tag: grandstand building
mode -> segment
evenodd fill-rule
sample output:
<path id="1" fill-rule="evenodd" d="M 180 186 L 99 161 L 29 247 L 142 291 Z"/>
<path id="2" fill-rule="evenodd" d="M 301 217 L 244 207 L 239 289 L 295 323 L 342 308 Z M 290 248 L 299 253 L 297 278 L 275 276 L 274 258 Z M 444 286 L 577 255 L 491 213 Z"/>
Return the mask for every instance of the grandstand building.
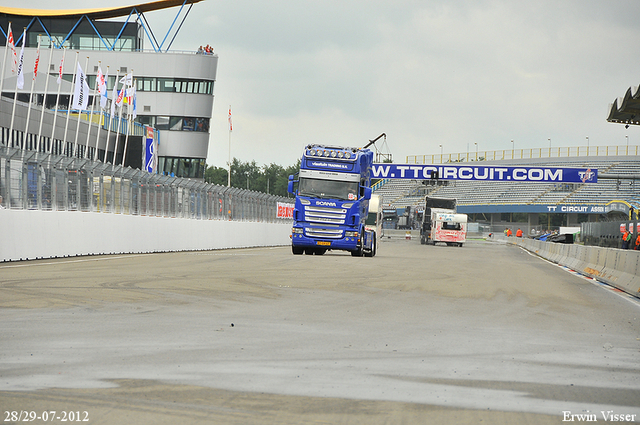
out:
<path id="1" fill-rule="evenodd" d="M 218 55 L 214 54 L 200 54 L 195 50 L 187 52 L 170 50 L 170 45 L 194 4 L 202 0 L 161 0 L 132 6 L 84 10 L 40 10 L 0 7 L 0 56 L 7 57 L 3 83 L 0 121 L 3 128 L 2 141 L 5 145 L 19 140 L 24 149 L 34 149 L 34 143 L 24 147 L 37 133 L 40 106 L 44 102 L 47 110 L 42 134 L 45 139 L 40 150 L 71 156 L 68 140 L 63 140 L 64 118 L 52 119 L 58 91 L 58 68 L 63 55 L 62 49 L 66 49 L 60 100 L 57 104 L 63 115 L 70 101 L 73 76 L 76 71 L 75 56 L 86 74 L 89 86 L 94 89 L 99 66 L 105 75 L 108 71 L 107 88 L 110 100 L 118 79 L 131 72 L 136 86 L 136 131 L 131 132 L 142 137 L 142 124 L 155 128 L 158 145 L 157 172 L 178 177 L 203 179 L 209 142 L 210 122 L 212 115 Z M 115 152 L 115 133 L 119 127 L 114 125 L 108 141 L 109 110 L 108 106 L 101 114 L 97 108 L 93 121 L 102 126 L 96 153 L 96 159 L 118 163 L 124 159 L 124 143 L 120 142 Z M 6 50 L 9 22 L 18 53 L 23 43 L 23 28 L 26 28 L 24 63 L 25 67 L 25 87 L 21 90 L 16 89 L 16 77 L 10 70 L 9 59 Z M 168 8 L 179 8 L 173 27 L 175 32 L 156 38 L 144 13 Z M 37 47 L 39 38 L 41 43 L 39 74 L 33 90 L 30 123 L 26 122 L 29 112 L 29 98 Z M 141 149 L 130 151 L 128 147 L 125 164 L 139 169 Z M 19 107 L 12 117 L 14 134 L 6 135 L 15 91 Z M 78 138 L 75 134 L 75 125 L 67 125 L 64 132 L 68 139 Z M 87 129 L 86 120 L 81 127 L 80 141 L 88 131 L 97 134 L 96 129 Z M 47 64 L 50 46 L 54 47 L 51 64 Z M 85 121 L 89 111 L 82 116 Z M 126 109 L 131 113 L 132 104 Z M 127 128 L 123 124 L 120 133 Z"/>
<path id="2" fill-rule="evenodd" d="M 454 181 L 409 180 L 389 179 L 379 181 L 374 187 L 374 193 L 382 195 L 385 208 L 396 209 L 401 216 L 408 206 L 418 217 L 424 207 L 425 196 L 457 199 L 459 212 L 468 214 L 470 221 L 480 223 L 493 232 L 500 232 L 506 227 L 520 226 L 530 234 L 563 226 L 578 226 L 584 222 L 632 219 L 637 220 L 640 207 L 640 158 L 637 145 L 630 148 L 624 147 L 591 147 L 589 153 L 566 150 L 565 156 L 553 156 L 531 155 L 527 150 L 498 154 L 491 152 L 483 153 L 480 158 L 483 166 L 536 166 L 590 168 L 598 170 L 598 183 L 495 182 L 462 180 Z M 408 157 L 406 162 L 427 164 L 465 161 L 463 155 L 445 158 L 438 154 L 431 157 Z"/>

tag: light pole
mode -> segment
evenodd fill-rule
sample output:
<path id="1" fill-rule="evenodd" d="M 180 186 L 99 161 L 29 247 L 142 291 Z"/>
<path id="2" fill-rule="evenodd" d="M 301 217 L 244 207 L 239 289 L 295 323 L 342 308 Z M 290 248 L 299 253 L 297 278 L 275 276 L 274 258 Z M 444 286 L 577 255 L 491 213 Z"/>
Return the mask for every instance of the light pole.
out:
<path id="1" fill-rule="evenodd" d="M 629 139 L 628 135 L 625 136 L 626 140 L 626 155 L 628 155 Z"/>
<path id="2" fill-rule="evenodd" d="M 589 136 L 586 136 L 587 146 L 587 157 L 589 154 Z"/>
<path id="3" fill-rule="evenodd" d="M 442 144 L 439 144 L 439 146 L 441 153 L 441 164 L 443 161 L 443 148 Z"/>
<path id="4" fill-rule="evenodd" d="M 474 160 L 478 161 L 478 143 L 476 142 L 474 142 L 476 150 L 476 159 Z"/>
<path id="5" fill-rule="evenodd" d="M 512 146 L 512 160 L 515 156 L 515 145 L 514 140 L 511 140 Z"/>

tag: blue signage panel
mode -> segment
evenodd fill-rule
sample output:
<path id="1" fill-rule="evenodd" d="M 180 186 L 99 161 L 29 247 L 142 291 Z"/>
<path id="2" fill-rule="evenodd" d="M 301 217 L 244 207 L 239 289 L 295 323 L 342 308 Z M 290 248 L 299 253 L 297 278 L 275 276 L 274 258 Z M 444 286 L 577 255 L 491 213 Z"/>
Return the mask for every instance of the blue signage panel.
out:
<path id="1" fill-rule="evenodd" d="M 149 127 L 146 127 L 146 133 L 144 141 L 145 146 L 144 163 L 144 167 L 145 171 L 152 173 L 156 171 L 157 162 L 156 147 L 153 136 L 153 128 Z"/>
<path id="2" fill-rule="evenodd" d="M 468 180 L 539 182 L 548 183 L 552 182 L 563 183 L 597 183 L 597 168 L 574 168 L 503 166 L 457 165 L 452 164 L 434 165 L 396 164 L 372 164 L 372 178 L 415 179 L 419 180 L 436 178 L 440 180 Z"/>
<path id="3" fill-rule="evenodd" d="M 458 204 L 457 209 L 458 212 L 467 214 L 480 213 L 571 213 L 594 214 L 605 214 L 614 210 L 628 213 L 628 206 L 621 202 L 619 203 L 610 203 L 605 205 L 599 204 L 559 204 L 555 205 L 551 204 L 500 204 L 472 205 L 462 205 Z"/>

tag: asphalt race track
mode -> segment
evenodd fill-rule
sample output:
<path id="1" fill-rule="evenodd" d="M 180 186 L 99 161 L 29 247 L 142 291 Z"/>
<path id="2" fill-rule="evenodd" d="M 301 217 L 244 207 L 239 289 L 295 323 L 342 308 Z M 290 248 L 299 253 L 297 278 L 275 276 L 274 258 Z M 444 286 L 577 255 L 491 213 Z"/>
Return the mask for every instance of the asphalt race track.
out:
<path id="1" fill-rule="evenodd" d="M 592 419 L 605 423 L 605 417 L 640 422 L 640 303 L 509 245 L 473 240 L 462 248 L 420 245 L 417 240 L 383 240 L 375 258 L 352 258 L 348 253 L 330 252 L 322 256 L 292 256 L 290 247 L 118 256 L 83 257 L 0 264 L 0 406 L 3 423 L 16 423 L 31 414 L 40 423 L 64 423 L 64 418 L 95 424 L 372 424 L 427 423 L 552 424 Z"/>

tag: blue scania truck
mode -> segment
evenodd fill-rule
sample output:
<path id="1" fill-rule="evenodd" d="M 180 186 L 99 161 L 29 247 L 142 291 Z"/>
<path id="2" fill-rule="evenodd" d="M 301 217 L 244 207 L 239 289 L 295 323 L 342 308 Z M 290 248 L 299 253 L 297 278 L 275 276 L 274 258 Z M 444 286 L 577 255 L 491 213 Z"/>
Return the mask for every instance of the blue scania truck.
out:
<path id="1" fill-rule="evenodd" d="M 373 153 L 370 149 L 319 145 L 308 145 L 304 150 L 298 175 L 289 176 L 288 192 L 297 195 L 293 214 L 292 241 L 292 254 L 322 255 L 328 250 L 343 250 L 351 252 L 352 256 L 374 256 L 376 252 L 376 236 L 374 231 L 365 227 L 372 192 L 371 185 L 371 170 L 373 162 Z"/>

